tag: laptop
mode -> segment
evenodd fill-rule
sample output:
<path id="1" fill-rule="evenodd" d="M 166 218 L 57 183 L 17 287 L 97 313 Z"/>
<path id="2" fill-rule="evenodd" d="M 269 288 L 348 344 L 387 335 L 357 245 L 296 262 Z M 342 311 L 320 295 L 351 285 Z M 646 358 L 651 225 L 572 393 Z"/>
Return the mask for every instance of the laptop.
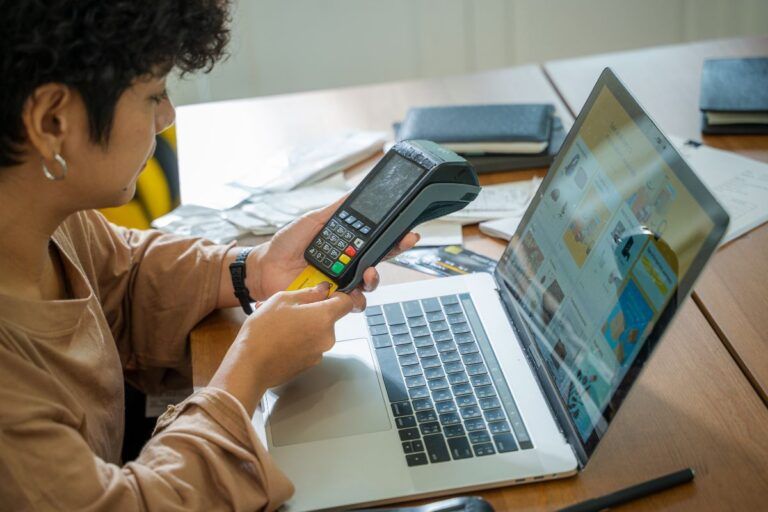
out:
<path id="1" fill-rule="evenodd" d="M 320 364 L 286 385 L 268 391 L 254 420 L 276 462 L 295 484 L 296 494 L 286 505 L 287 510 L 333 509 L 458 493 L 569 476 L 585 466 L 638 375 L 725 232 L 729 216 L 610 69 L 603 71 L 493 274 L 481 273 L 381 287 L 369 296 L 366 312 L 347 316 L 336 324 L 337 343 Z"/>

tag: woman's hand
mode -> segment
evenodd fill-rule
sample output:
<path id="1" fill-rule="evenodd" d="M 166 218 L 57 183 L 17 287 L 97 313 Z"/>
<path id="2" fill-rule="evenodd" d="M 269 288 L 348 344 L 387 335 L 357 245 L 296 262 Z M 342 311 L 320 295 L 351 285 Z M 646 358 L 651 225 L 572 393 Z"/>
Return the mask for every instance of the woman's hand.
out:
<path id="1" fill-rule="evenodd" d="M 224 389 L 240 401 L 251 416 L 264 392 L 269 388 L 285 383 L 299 373 L 319 363 L 324 352 L 331 349 L 335 342 L 334 325 L 336 321 L 351 311 L 354 305 L 353 299 L 345 293 L 335 293 L 327 298 L 329 287 L 326 282 L 315 287 L 291 292 L 279 291 L 266 301 L 258 305 L 256 311 L 245 320 L 238 335 L 211 381 L 210 386 Z"/>
<path id="2" fill-rule="evenodd" d="M 275 234 L 271 241 L 258 248 L 255 268 L 248 268 L 249 286 L 254 297 L 264 298 L 287 288 L 304 268 L 308 265 L 303 256 L 305 250 L 323 226 L 346 198 L 346 196 L 335 203 L 323 208 L 309 213 L 290 223 Z M 413 247 L 419 239 L 419 235 L 412 232 L 405 235 L 387 257 L 394 256 Z M 379 275 L 374 267 L 365 270 L 361 287 L 365 291 L 373 291 L 379 285 Z M 366 302 L 359 288 L 349 293 L 355 305 L 356 310 L 363 310 Z"/>

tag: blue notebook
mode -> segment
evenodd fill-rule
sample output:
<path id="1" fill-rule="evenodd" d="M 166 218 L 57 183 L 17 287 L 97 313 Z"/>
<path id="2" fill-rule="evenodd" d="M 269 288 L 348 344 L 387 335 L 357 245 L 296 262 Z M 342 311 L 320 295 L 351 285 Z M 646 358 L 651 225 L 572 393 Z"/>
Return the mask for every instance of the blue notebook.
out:
<path id="1" fill-rule="evenodd" d="M 487 105 L 471 105 L 424 107 L 410 109 L 400 127 L 397 136 L 398 140 L 424 139 L 436 142 L 458 153 L 466 155 L 489 154 L 537 154 L 545 152 L 549 143 L 554 107 L 549 104 L 489 104 Z"/>
<path id="2" fill-rule="evenodd" d="M 700 108 L 702 112 L 702 132 L 711 134 L 720 133 L 768 133 L 768 56 L 759 58 L 713 59 L 704 61 L 701 82 Z"/>

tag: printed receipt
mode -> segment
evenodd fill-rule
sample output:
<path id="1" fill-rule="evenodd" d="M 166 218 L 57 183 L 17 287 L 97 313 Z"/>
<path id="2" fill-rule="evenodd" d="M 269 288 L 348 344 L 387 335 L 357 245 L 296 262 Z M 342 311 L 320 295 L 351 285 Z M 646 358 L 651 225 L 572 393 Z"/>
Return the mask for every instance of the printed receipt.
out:
<path id="1" fill-rule="evenodd" d="M 729 242 L 768 221 L 768 165 L 733 153 L 690 142 L 677 137 L 670 137 L 670 139 L 698 176 L 706 185 L 730 216 L 730 223 L 722 243 Z"/>

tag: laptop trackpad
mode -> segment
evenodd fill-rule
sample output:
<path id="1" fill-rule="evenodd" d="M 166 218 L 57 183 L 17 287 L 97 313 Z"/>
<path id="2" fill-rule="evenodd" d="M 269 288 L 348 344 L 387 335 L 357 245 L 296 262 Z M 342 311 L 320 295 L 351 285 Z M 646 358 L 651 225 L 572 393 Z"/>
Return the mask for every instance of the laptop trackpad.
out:
<path id="1" fill-rule="evenodd" d="M 268 423 L 273 446 L 283 446 L 387 430 L 391 428 L 390 422 L 367 339 L 353 339 L 336 343 L 333 349 L 325 354 L 321 363 L 305 372 L 286 385 L 271 390 L 268 395 L 270 413 Z"/>

